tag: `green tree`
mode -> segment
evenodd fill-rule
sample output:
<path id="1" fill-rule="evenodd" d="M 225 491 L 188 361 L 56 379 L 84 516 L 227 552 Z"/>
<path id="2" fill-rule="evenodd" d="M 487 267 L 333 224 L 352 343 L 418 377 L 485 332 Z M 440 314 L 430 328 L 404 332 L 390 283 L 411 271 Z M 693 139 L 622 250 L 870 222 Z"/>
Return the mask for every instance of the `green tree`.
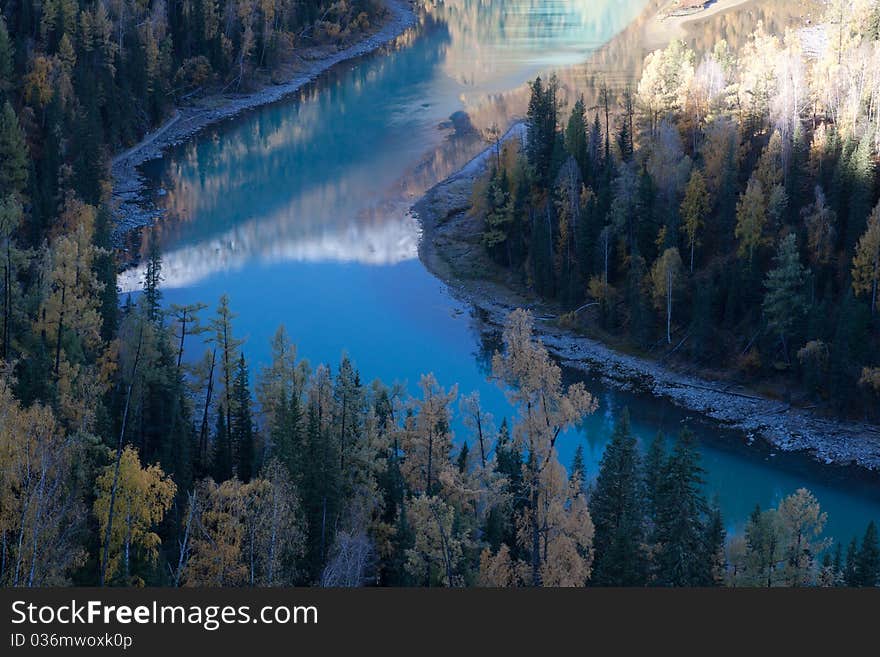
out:
<path id="1" fill-rule="evenodd" d="M 573 107 L 566 125 L 564 137 L 566 150 L 577 162 L 583 180 L 589 180 L 591 176 L 591 165 L 589 155 L 589 140 L 585 115 L 585 105 L 583 95 L 579 95 Z"/>
<path id="2" fill-rule="evenodd" d="M 594 545 L 595 550 L 593 583 L 604 586 L 642 586 L 646 581 L 647 564 L 643 549 L 644 537 L 643 526 L 644 516 L 640 461 L 635 438 L 631 435 L 629 413 L 625 408 L 620 416 L 601 460 L 599 473 L 590 498 L 590 510 L 595 528 Z"/>
<path id="3" fill-rule="evenodd" d="M 28 151 L 23 132 L 20 127 L 18 118 L 10 102 L 7 100 L 0 111 L 0 198 L 13 194 L 23 195 L 28 179 Z"/>
<path id="4" fill-rule="evenodd" d="M 254 427 L 251 406 L 251 398 L 248 369 L 244 356 L 240 354 L 233 386 L 234 396 L 234 409 L 231 430 L 236 464 L 235 471 L 239 479 L 246 484 L 256 473 L 256 457 L 254 439 Z"/>
<path id="5" fill-rule="evenodd" d="M 222 482 L 231 479 L 234 473 L 233 468 L 233 451 L 230 433 L 227 429 L 226 416 L 222 403 L 218 409 L 217 414 L 212 461 L 211 476 L 217 482 Z"/>
<path id="6" fill-rule="evenodd" d="M 868 525 L 855 559 L 856 569 L 860 586 L 873 587 L 880 585 L 880 543 L 878 543 L 878 534 L 875 521 L 871 521 Z"/>
<path id="7" fill-rule="evenodd" d="M 704 471 L 700 464 L 692 432 L 683 429 L 663 470 L 653 541 L 656 545 L 655 568 L 656 583 L 665 586 L 704 586 L 710 584 L 706 577 L 711 568 L 706 566 L 716 555 L 707 553 L 704 537 L 706 533 L 706 519 L 708 506 L 702 492 Z"/>
<path id="8" fill-rule="evenodd" d="M 776 258 L 776 267 L 767 274 L 764 285 L 766 291 L 763 303 L 763 308 L 769 327 L 777 333 L 781 339 L 786 362 L 789 362 L 788 339 L 802 318 L 806 308 L 806 298 L 804 292 L 805 269 L 801 264 L 794 233 L 789 233 L 780 243 Z"/>
<path id="9" fill-rule="evenodd" d="M 0 101 L 4 101 L 4 95 L 11 89 L 13 81 L 14 59 L 14 50 L 7 27 L 5 19 L 0 15 Z"/>
<path id="10" fill-rule="evenodd" d="M 230 308 L 228 295 L 223 294 L 220 299 L 215 318 L 210 322 L 213 335 L 211 339 L 220 352 L 221 361 L 221 376 L 223 384 L 223 402 L 221 406 L 222 411 L 225 415 L 223 426 L 227 434 L 225 441 L 231 446 L 232 440 L 230 433 L 232 426 L 231 418 L 234 404 L 234 385 L 235 369 L 238 361 L 240 348 L 244 341 L 234 337 L 232 322 L 237 316 Z"/>

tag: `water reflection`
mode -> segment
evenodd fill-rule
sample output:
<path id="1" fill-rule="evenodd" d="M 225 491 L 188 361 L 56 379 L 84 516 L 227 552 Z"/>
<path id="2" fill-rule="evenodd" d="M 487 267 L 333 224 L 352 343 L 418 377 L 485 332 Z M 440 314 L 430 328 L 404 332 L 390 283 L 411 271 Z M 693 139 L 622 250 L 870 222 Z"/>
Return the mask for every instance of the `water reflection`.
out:
<path id="1" fill-rule="evenodd" d="M 418 228 L 406 212 L 413 199 L 466 162 L 482 148 L 484 135 L 490 125 L 504 126 L 524 109 L 517 95 L 511 103 L 500 91 L 517 87 L 544 68 L 579 61 L 626 26 L 647 0 L 524 0 L 503 3 L 472 0 L 453 0 L 428 4 L 417 25 L 378 54 L 337 68 L 292 98 L 212 129 L 144 168 L 155 188 L 153 202 L 164 211 L 164 219 L 137 237 L 132 250 L 144 254 L 150 233 L 157 237 L 164 254 L 166 287 L 189 285 L 216 271 L 245 268 L 250 261 L 324 261 L 390 264 L 416 257 Z M 136 267 L 121 276 L 123 291 L 137 288 L 143 272 Z"/>

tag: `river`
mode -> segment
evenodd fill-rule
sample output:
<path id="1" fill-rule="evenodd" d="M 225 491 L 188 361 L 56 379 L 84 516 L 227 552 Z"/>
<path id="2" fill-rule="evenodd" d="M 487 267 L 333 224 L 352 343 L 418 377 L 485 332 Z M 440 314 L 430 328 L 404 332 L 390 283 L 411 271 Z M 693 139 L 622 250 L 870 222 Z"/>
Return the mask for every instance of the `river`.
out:
<path id="1" fill-rule="evenodd" d="M 542 71 L 568 68 L 584 60 L 638 16 L 647 0 L 453 0 L 429 7 L 416 25 L 393 43 L 368 56 L 335 67 L 295 95 L 210 128 L 143 167 L 156 205 L 165 210 L 165 218 L 138 237 L 141 252 L 151 230 L 163 250 L 164 300 L 168 303 L 215 303 L 224 292 L 230 295 L 237 333 L 247 339 L 244 351 L 254 371 L 267 362 L 270 336 L 283 323 L 298 346 L 299 357 L 335 365 L 343 352 L 349 354 L 365 379 L 407 382 L 412 390 L 422 373 L 433 372 L 445 387 L 458 383 L 460 392 L 479 391 L 485 408 L 499 420 L 511 411 L 500 390 L 487 380 L 489 349 L 470 310 L 424 269 L 417 256 L 419 228 L 407 210 L 422 192 L 463 165 L 484 146 L 487 126 L 504 130 L 513 109 L 505 91 L 517 88 Z M 823 467 L 802 454 L 777 454 L 763 445 L 748 445 L 745 437 L 686 415 L 667 401 L 610 390 L 594 379 L 586 382 L 600 402 L 597 412 L 559 442 L 560 457 L 568 464 L 578 443 L 585 447 L 589 476 L 594 476 L 617 414 L 625 405 L 630 411 L 634 430 L 643 446 L 660 431 L 673 436 L 686 422 L 698 435 L 709 495 L 718 499 L 729 529 L 739 530 L 756 503 L 766 508 L 801 486 L 811 489 L 829 515 L 826 533 L 847 541 L 880 515 L 880 489 L 875 478 L 857 470 Z M 119 277 L 123 293 L 137 288 L 141 271 L 135 267 Z"/>

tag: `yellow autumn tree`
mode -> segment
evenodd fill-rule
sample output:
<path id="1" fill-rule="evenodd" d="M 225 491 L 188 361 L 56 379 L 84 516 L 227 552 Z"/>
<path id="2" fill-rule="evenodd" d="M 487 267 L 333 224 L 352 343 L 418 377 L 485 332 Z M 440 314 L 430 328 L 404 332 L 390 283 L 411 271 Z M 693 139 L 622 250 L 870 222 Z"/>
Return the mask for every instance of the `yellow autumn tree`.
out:
<path id="1" fill-rule="evenodd" d="M 196 529 L 191 542 L 191 551 L 184 574 L 186 586 L 241 586 L 247 581 L 249 572 L 247 565 L 242 559 L 245 530 L 243 519 L 243 508 L 242 483 L 236 479 L 228 480 L 219 485 L 209 479 L 199 486 L 197 497 L 200 501 L 195 520 Z"/>
<path id="2" fill-rule="evenodd" d="M 452 450 L 451 417 L 451 405 L 457 397 L 457 385 L 447 392 L 437 381 L 432 373 L 421 377 L 419 385 L 422 394 L 421 398 L 413 402 L 412 416 L 408 419 L 403 436 L 402 445 L 405 455 L 402 470 L 409 486 L 413 491 L 435 492 L 440 481 L 443 471 L 451 467 L 449 456 Z"/>
<path id="3" fill-rule="evenodd" d="M 528 458 L 523 467 L 523 493 L 527 502 L 517 521 L 517 538 L 528 564 L 527 583 L 537 586 L 545 584 L 574 583 L 584 584 L 590 573 L 592 528 L 584 500 L 572 496 L 554 446 L 559 435 L 596 409 L 597 402 L 580 382 L 564 387 L 560 369 L 541 342 L 533 338 L 533 319 L 528 311 L 518 309 L 509 315 L 502 336 L 505 351 L 494 354 L 492 369 L 494 378 L 504 388 L 509 401 L 517 410 L 517 419 L 513 426 L 512 437 L 515 444 L 526 451 Z"/>
<path id="4" fill-rule="evenodd" d="M 163 471 L 158 464 L 142 467 L 136 448 L 128 446 L 122 451 L 117 480 L 115 464 L 108 465 L 97 479 L 98 496 L 94 503 L 94 511 L 99 523 L 101 536 L 105 535 L 109 519 L 110 503 L 115 481 L 115 495 L 114 514 L 111 527 L 106 576 L 109 580 L 117 573 L 127 585 L 143 585 L 141 578 L 131 579 L 131 565 L 133 557 L 140 556 L 151 562 L 157 558 L 161 540 L 153 530 L 162 520 L 172 503 L 176 490 L 176 485 Z"/>
<path id="5" fill-rule="evenodd" d="M 478 586 L 487 587 L 502 587 L 507 588 L 522 585 L 517 562 L 511 556 L 510 549 L 507 544 L 502 543 L 497 553 L 493 553 L 487 546 L 481 553 L 480 558 L 478 581 Z"/>
<path id="6" fill-rule="evenodd" d="M 754 262 L 754 257 L 759 247 L 766 243 L 764 232 L 766 220 L 766 207 L 763 188 L 761 182 L 753 175 L 748 182 L 747 186 L 737 205 L 735 236 L 739 241 L 738 254 L 740 258 L 747 258 L 750 263 Z"/>
<path id="7" fill-rule="evenodd" d="M 22 587 L 61 585 L 68 584 L 71 571 L 83 563 L 86 554 L 76 539 L 85 511 L 74 470 L 82 457 L 79 437 L 70 438 L 64 435 L 50 408 L 37 403 L 23 409 L 14 396 L 8 381 L 0 375 L 0 536 L 4 537 L 3 567 L 0 571 L 0 585 Z"/>
<path id="8" fill-rule="evenodd" d="M 852 275 L 852 283 L 854 292 L 858 295 L 865 294 L 869 296 L 872 313 L 880 307 L 880 296 L 878 296 L 878 287 L 880 287 L 880 204 L 878 204 L 871 213 L 865 233 L 860 238 L 853 258 Z"/>
<path id="9" fill-rule="evenodd" d="M 693 274 L 695 250 L 699 242 L 699 233 L 702 229 L 705 219 L 711 208 L 710 199 L 706 186 L 705 179 L 699 169 L 695 168 L 685 189 L 685 194 L 681 206 L 681 214 L 683 219 L 682 230 L 685 234 L 690 251 L 690 270 Z"/>
<path id="10" fill-rule="evenodd" d="M 783 542 L 783 553 L 785 561 L 783 568 L 784 577 L 787 585 L 793 587 L 810 585 L 818 563 L 818 556 L 829 546 L 829 541 L 821 538 L 827 516 L 821 509 L 818 501 L 808 489 L 801 488 L 780 502 L 777 511 Z"/>
<path id="11" fill-rule="evenodd" d="M 182 575 L 186 586 L 278 586 L 291 584 L 296 573 L 293 563 L 302 555 L 305 545 L 305 530 L 301 517 L 299 496 L 286 470 L 276 459 L 271 459 L 259 476 L 246 484 L 235 478 L 218 484 L 209 479 L 201 482 L 191 496 L 188 512 L 191 540 L 181 559 Z"/>
<path id="12" fill-rule="evenodd" d="M 464 542 L 462 537 L 456 533 L 454 524 L 455 518 L 454 508 L 438 497 L 422 494 L 411 499 L 406 507 L 407 519 L 415 534 L 415 541 L 413 547 L 407 550 L 405 568 L 416 580 L 427 586 L 459 586 L 464 583 L 459 574 Z"/>
<path id="13" fill-rule="evenodd" d="M 576 587 L 585 585 L 592 572 L 594 526 L 587 507 L 586 499 L 576 481 L 569 478 L 559 460 L 553 457 L 540 471 L 537 504 L 533 507 L 527 507 L 518 520 L 518 541 L 525 546 L 531 540 L 533 527 L 538 526 L 540 533 L 539 548 L 544 555 L 540 565 L 540 585 L 550 587 Z"/>

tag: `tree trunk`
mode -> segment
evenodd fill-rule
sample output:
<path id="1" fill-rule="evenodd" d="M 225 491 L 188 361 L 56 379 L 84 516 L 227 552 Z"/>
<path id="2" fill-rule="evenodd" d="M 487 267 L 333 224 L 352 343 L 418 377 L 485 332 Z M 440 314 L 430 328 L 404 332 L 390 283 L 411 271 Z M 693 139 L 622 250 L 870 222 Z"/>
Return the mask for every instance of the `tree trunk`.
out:
<path id="1" fill-rule="evenodd" d="M 102 588 L 105 584 L 106 571 L 109 554 L 109 549 L 115 503 L 118 486 L 122 453 L 125 433 L 132 391 L 139 362 L 143 335 L 143 324 L 141 323 L 139 330 L 138 342 L 130 380 L 128 385 L 117 449 L 114 471 L 114 476 L 108 512 L 107 524 L 104 537 L 103 554 L 100 573 L 99 584 Z"/>
<path id="2" fill-rule="evenodd" d="M 483 468 L 487 467 L 486 466 L 486 460 L 484 444 L 484 439 L 483 435 L 481 418 L 479 409 L 478 408 L 476 422 L 477 420 L 478 438 L 480 447 L 481 463 Z"/>
<path id="3" fill-rule="evenodd" d="M 190 507 L 182 541 L 180 544 L 180 549 L 177 569 L 174 578 L 174 588 L 178 587 L 182 571 L 185 565 L 188 548 L 188 542 L 193 518 L 197 502 L 197 493 L 195 488 L 192 493 L 188 494 Z"/>
<path id="4" fill-rule="evenodd" d="M 210 370 L 208 380 L 205 403 L 199 441 L 199 458 L 203 466 L 207 459 L 207 450 L 208 416 L 213 388 L 213 376 L 215 367 L 216 355 L 216 347 L 212 352 L 212 357 Z"/>
<path id="5" fill-rule="evenodd" d="M 428 448 L 427 471 L 426 494 L 430 494 L 431 490 L 432 468 L 433 439 L 433 431 L 431 430 L 428 437 Z"/>
<path id="6" fill-rule="evenodd" d="M 187 311 L 184 307 L 181 322 L 181 334 L 180 338 L 177 362 L 177 369 L 179 370 L 181 366 L 182 358 L 184 350 L 184 341 L 186 333 L 186 317 Z"/>

